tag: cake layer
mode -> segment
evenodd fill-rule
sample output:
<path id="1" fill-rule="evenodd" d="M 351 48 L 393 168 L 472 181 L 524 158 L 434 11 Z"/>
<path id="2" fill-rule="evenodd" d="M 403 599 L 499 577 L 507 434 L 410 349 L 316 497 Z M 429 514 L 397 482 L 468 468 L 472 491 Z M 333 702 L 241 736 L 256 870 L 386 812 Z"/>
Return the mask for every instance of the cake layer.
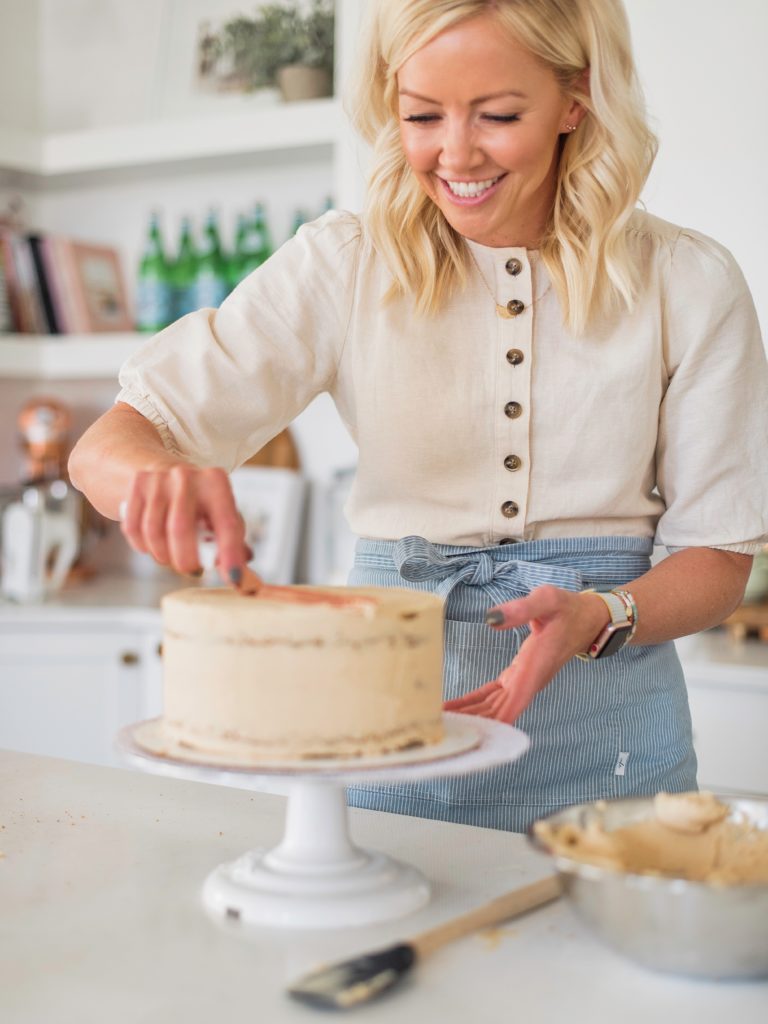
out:
<path id="1" fill-rule="evenodd" d="M 273 758 L 371 755 L 421 744 L 438 743 L 442 738 L 442 600 L 434 595 L 393 588 L 296 588 L 313 592 L 374 597 L 375 605 L 342 607 L 328 604 L 297 604 L 241 595 L 229 589 L 192 589 L 167 594 L 162 603 L 165 632 L 163 644 L 165 706 L 164 719 L 169 735 L 188 746 L 219 752 L 234 751 Z"/>

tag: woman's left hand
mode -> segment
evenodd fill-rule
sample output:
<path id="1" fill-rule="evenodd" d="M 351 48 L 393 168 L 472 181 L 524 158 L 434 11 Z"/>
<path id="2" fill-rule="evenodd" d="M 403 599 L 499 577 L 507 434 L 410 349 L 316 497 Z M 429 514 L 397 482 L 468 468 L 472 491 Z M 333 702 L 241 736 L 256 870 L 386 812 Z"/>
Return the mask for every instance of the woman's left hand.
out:
<path id="1" fill-rule="evenodd" d="M 445 710 L 483 716 L 511 724 L 570 659 L 578 653 L 584 652 L 609 621 L 608 609 L 602 599 L 591 593 L 573 593 L 548 584 L 535 589 L 526 597 L 497 606 L 488 611 L 503 613 L 503 622 L 489 628 L 506 629 L 529 624 L 531 630 L 511 664 L 494 680 L 463 696 L 443 703 Z"/>

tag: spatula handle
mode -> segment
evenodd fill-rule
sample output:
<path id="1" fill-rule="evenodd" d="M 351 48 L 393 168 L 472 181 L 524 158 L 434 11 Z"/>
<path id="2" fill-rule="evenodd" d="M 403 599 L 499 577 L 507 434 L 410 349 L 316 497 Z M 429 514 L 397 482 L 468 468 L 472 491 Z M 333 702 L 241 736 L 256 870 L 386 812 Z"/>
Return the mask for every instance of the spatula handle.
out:
<path id="1" fill-rule="evenodd" d="M 427 955 L 445 944 L 465 935 L 521 914 L 538 906 L 555 899 L 560 895 L 561 885 L 558 876 L 553 875 L 505 894 L 482 906 L 442 924 L 411 939 L 410 943 L 419 958 Z"/>

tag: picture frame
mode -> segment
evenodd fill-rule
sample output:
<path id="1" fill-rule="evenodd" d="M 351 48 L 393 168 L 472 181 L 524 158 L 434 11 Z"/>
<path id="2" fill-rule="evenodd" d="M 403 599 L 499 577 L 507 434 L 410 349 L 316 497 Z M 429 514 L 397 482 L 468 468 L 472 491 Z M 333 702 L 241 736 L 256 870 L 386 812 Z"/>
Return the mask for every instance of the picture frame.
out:
<path id="1" fill-rule="evenodd" d="M 134 320 L 128 301 L 126 288 L 119 254 L 115 248 L 71 240 L 58 240 L 60 251 L 59 255 L 66 267 L 65 275 L 70 291 L 70 305 L 72 313 L 72 324 L 71 329 L 73 333 L 96 333 L 134 330 Z"/>
<path id="2" fill-rule="evenodd" d="M 246 527 L 246 542 L 254 553 L 248 565 L 268 583 L 282 585 L 290 584 L 295 582 L 306 495 L 306 483 L 299 470 L 269 466 L 253 466 L 245 465 L 230 473 L 230 480 L 235 501 Z"/>

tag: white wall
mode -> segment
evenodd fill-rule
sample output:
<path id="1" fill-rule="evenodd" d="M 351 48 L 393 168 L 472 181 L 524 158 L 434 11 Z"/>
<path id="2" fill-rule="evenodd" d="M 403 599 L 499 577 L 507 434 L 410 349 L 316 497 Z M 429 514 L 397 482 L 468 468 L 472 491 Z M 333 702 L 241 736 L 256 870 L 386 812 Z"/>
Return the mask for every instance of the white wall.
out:
<path id="1" fill-rule="evenodd" d="M 40 122 L 41 78 L 39 72 L 39 43 L 41 31 L 40 0 L 0 0 L 0 96 L 3 102 L 0 111 L 0 126 L 14 129 L 38 128 Z"/>
<path id="2" fill-rule="evenodd" d="M 39 43 L 39 66 L 43 125 L 48 132 L 141 120 L 151 115 L 156 102 L 157 78 L 163 67 L 164 26 L 171 0 L 130 0 L 129 4 L 100 0 L 38 0 L 41 6 L 41 29 Z"/>
<path id="3" fill-rule="evenodd" d="M 654 128 L 660 137 L 660 152 L 644 195 L 648 210 L 671 221 L 700 230 L 725 244 L 739 261 L 755 298 L 765 341 L 768 336 L 768 284 L 765 252 L 768 229 L 766 104 L 768 100 L 768 61 L 764 50 L 768 39 L 768 1 L 756 0 L 626 0 L 638 66 Z"/>

